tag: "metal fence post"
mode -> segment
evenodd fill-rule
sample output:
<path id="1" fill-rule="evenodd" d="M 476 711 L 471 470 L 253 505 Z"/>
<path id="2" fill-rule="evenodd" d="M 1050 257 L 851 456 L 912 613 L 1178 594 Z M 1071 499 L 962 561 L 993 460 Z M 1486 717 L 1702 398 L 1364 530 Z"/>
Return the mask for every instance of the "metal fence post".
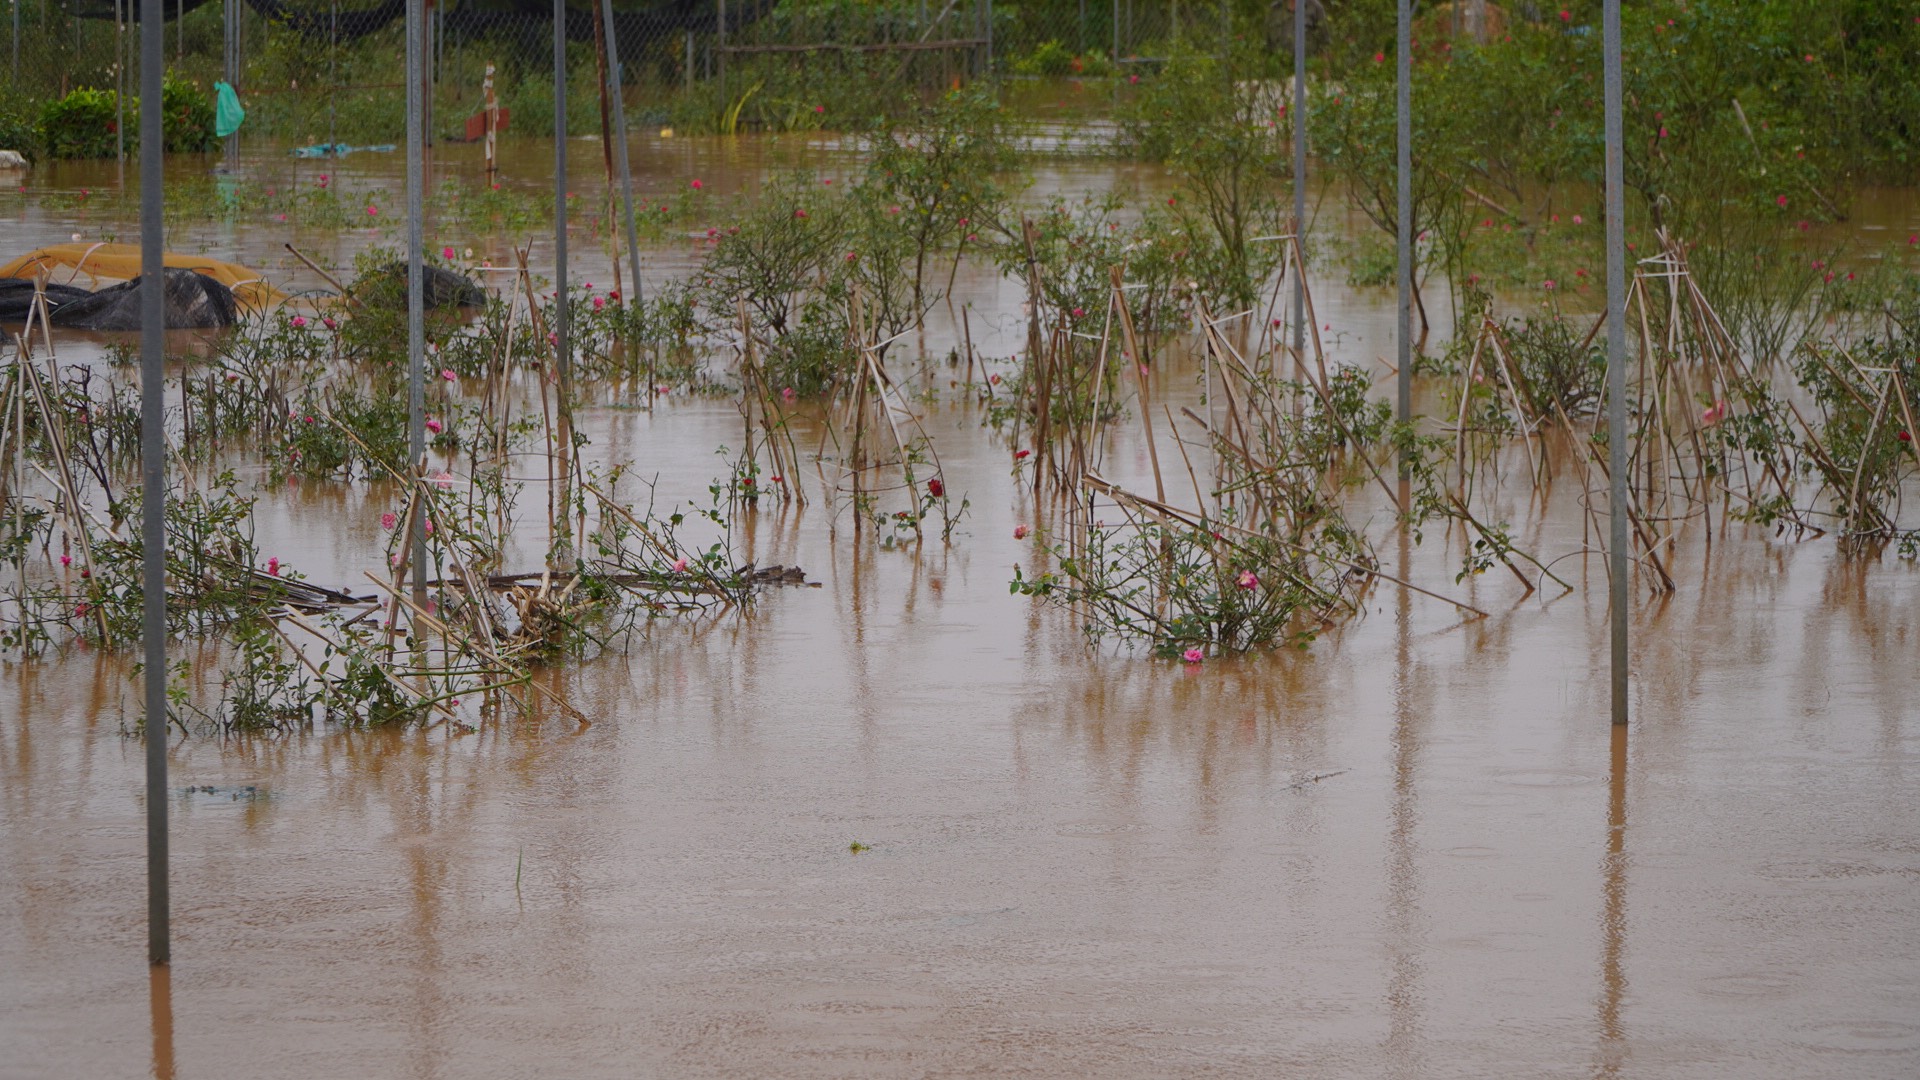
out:
<path id="1" fill-rule="evenodd" d="M 607 45 L 610 56 L 609 73 L 613 113 L 616 162 L 622 187 L 626 237 L 632 279 L 631 294 L 633 305 L 643 303 L 644 291 L 641 282 L 632 178 L 630 166 L 627 128 L 624 113 L 622 64 L 615 22 L 612 0 L 601 0 Z"/>
<path id="2" fill-rule="evenodd" d="M 223 10 L 224 14 L 223 68 L 224 80 L 238 92 L 240 87 L 239 72 L 239 42 L 240 0 L 224 0 Z M 225 160 L 229 171 L 237 166 L 238 132 L 228 136 L 223 147 Z"/>
<path id="3" fill-rule="evenodd" d="M 164 369 L 165 294 L 163 256 L 164 152 L 162 94 L 164 27 L 163 0 L 141 0 L 141 131 L 140 160 L 141 200 L 141 418 L 143 648 L 145 707 L 149 954 L 152 965 L 170 964 L 170 923 L 166 663 Z"/>
<path id="4" fill-rule="evenodd" d="M 425 21 L 424 0 L 406 0 L 407 187 L 408 219 L 407 287 L 409 421 L 409 468 L 418 484 L 425 453 L 424 406 L 424 282 L 423 253 L 424 178 Z M 412 593 L 415 604 L 424 610 L 426 603 L 425 585 L 427 578 L 424 510 L 411 514 L 408 525 L 412 549 Z"/>
<path id="5" fill-rule="evenodd" d="M 422 39 L 420 68 L 416 77 L 422 84 L 421 107 L 422 112 L 421 131 L 423 145 L 431 145 L 432 118 L 434 103 L 433 89 L 437 78 L 436 62 L 440 16 L 440 5 L 434 0 L 423 0 L 427 5 L 422 21 Z"/>
<path id="6" fill-rule="evenodd" d="M 124 188 L 126 159 L 126 128 L 125 105 L 129 87 L 126 77 L 126 50 L 124 38 L 125 21 L 120 0 L 116 0 L 114 11 L 114 73 L 116 118 L 113 127 L 115 137 L 119 187 Z"/>
<path id="7" fill-rule="evenodd" d="M 990 78 L 994 62 L 993 14 L 993 0 L 984 0 L 985 16 L 985 33 L 986 73 Z"/>
<path id="8" fill-rule="evenodd" d="M 1307 137 L 1305 95 L 1306 46 L 1305 41 L 1305 0 L 1294 0 L 1293 21 L 1294 72 L 1292 125 L 1294 176 L 1294 247 L 1301 255 L 1294 282 L 1291 319 L 1293 331 L 1292 343 L 1297 373 L 1304 365 L 1305 332 L 1304 285 L 1304 244 L 1307 166 Z"/>
<path id="9" fill-rule="evenodd" d="M 1625 312 L 1626 273 L 1624 243 L 1623 141 L 1620 0 L 1605 0 L 1603 15 L 1605 141 L 1605 240 L 1607 255 L 1608 444 L 1610 476 L 1609 509 L 1609 547 L 1611 639 L 1611 717 L 1616 726 L 1628 723 L 1628 576 L 1626 359 Z"/>
<path id="10" fill-rule="evenodd" d="M 555 316 L 553 326 L 558 360 L 557 365 L 564 394 L 570 370 L 568 286 L 567 207 L 567 129 L 566 0 L 554 0 L 554 77 L 555 173 L 554 179 L 556 264 L 555 269 Z"/>
<path id="11" fill-rule="evenodd" d="M 1397 61 L 1396 111 L 1397 117 L 1397 233 L 1398 327 L 1397 360 L 1398 364 L 1397 419 L 1402 426 L 1411 422 L 1412 376 L 1411 323 L 1413 274 L 1411 159 L 1411 21 L 1410 0 L 1398 0 L 1396 49 Z M 1399 464 L 1399 477 L 1403 482 L 1409 478 L 1410 461 L 1403 451 Z"/>

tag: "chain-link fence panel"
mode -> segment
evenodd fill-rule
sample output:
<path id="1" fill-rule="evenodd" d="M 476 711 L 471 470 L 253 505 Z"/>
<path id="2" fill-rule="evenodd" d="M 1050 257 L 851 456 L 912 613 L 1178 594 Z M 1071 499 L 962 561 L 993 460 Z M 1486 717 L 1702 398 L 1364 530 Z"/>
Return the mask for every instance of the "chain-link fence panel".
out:
<path id="1" fill-rule="evenodd" d="M 609 28 L 589 0 L 573 0 L 566 9 L 571 132 L 596 132 L 603 65 L 617 64 L 630 124 L 674 126 L 690 133 L 862 127 L 898 109 L 908 97 L 955 87 L 990 74 L 1017 79 L 1118 77 L 1150 67 L 1180 47 L 1215 49 L 1266 35 L 1291 0 L 1026 0 L 617 0 Z M 169 72 L 209 94 L 216 80 L 232 83 L 249 115 L 239 138 L 305 145 L 398 143 L 405 132 L 404 0 L 167 0 Z M 511 134 L 551 135 L 553 7 L 545 0 L 441 0 L 428 4 L 428 131 L 435 140 L 468 138 L 485 104 L 489 78 Z M 10 0 L 8 60 L 0 86 L 0 141 L 34 139 L 44 125 L 47 104 L 78 90 L 98 92 L 116 129 L 135 118 L 129 89 L 138 82 L 136 0 Z"/>

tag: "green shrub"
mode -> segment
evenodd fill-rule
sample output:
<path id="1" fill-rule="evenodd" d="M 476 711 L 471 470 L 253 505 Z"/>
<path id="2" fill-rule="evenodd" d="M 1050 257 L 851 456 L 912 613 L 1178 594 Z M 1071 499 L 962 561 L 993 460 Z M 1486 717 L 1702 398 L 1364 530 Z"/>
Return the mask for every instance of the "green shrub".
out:
<path id="1" fill-rule="evenodd" d="M 119 112 L 116 92 L 82 87 L 43 105 L 38 119 L 41 145 L 49 157 L 77 159 L 111 157 L 118 151 Z M 190 82 L 168 75 L 163 80 L 162 105 L 164 145 L 169 153 L 203 152 L 214 148 L 218 141 L 214 131 L 214 105 L 209 95 Z M 139 98 L 130 96 L 126 104 L 126 148 L 131 152 L 139 143 Z"/>
<path id="2" fill-rule="evenodd" d="M 38 156 L 39 138 L 36 119 L 37 107 L 32 98 L 17 87 L 0 89 L 0 149 L 19 151 L 33 161 Z"/>
<path id="3" fill-rule="evenodd" d="M 1073 70 L 1074 55 L 1057 40 L 1048 40 L 1037 47 L 1026 57 L 1014 62 L 1013 67 L 1014 73 L 1023 74 L 1055 76 L 1070 74 Z"/>
<path id="4" fill-rule="evenodd" d="M 1168 206 L 1185 234 L 1207 292 L 1225 307 L 1253 307 L 1285 250 L 1280 243 L 1255 243 L 1255 238 L 1288 232 L 1283 182 L 1290 176 L 1290 123 L 1283 100 L 1273 98 L 1253 76 L 1261 72 L 1264 59 L 1242 47 L 1223 58 L 1185 46 L 1175 47 L 1160 74 L 1144 85 L 1120 116 L 1119 148 L 1167 164 L 1182 186 Z"/>
<path id="5" fill-rule="evenodd" d="M 1095 50 L 1076 55 L 1057 40 L 1048 40 L 1037 46 L 1031 53 L 1012 62 L 1011 69 L 1015 74 L 1049 76 L 1103 76 L 1113 74 L 1112 63 L 1105 53 Z"/>
<path id="6" fill-rule="evenodd" d="M 169 72 L 163 79 L 162 104 L 165 150 L 170 153 L 197 153 L 211 151 L 217 147 L 219 140 L 215 132 L 215 106 L 212 97 L 193 82 L 176 78 Z"/>
<path id="7" fill-rule="evenodd" d="M 0 149 L 19 151 L 31 161 L 38 157 L 39 140 L 35 125 L 31 121 L 13 113 L 0 113 Z"/>
<path id="8" fill-rule="evenodd" d="M 50 158 L 97 158 L 113 156 L 116 152 L 117 98 L 115 92 L 82 87 L 74 90 L 64 97 L 47 102 L 42 108 L 39 122 L 42 144 Z M 129 148 L 135 142 L 129 138 Z"/>

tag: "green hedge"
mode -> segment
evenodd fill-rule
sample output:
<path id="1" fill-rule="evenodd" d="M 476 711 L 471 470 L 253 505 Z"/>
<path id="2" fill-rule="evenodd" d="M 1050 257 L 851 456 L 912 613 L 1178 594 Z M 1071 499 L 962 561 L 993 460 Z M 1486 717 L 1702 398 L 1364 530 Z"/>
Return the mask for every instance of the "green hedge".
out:
<path id="1" fill-rule="evenodd" d="M 80 87 L 42 107 L 39 119 L 40 146 L 50 158 L 99 158 L 113 156 L 117 151 L 120 114 L 115 91 Z M 213 149 L 219 141 L 214 133 L 214 105 L 211 95 L 190 82 L 168 75 L 163 80 L 162 108 L 165 149 L 170 153 L 197 153 Z M 138 145 L 139 99 L 130 97 L 126 103 L 126 146 L 130 151 Z"/>

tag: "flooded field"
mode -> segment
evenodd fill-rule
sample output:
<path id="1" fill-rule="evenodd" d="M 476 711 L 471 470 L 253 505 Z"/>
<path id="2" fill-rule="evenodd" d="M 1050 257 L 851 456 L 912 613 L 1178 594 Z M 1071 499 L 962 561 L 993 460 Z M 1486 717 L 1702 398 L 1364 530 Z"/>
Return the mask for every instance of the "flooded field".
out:
<path id="1" fill-rule="evenodd" d="M 0 668 L 0 1077 L 281 1075 L 647 1077 L 1028 1076 L 1902 1078 L 1920 1074 L 1920 575 L 1911 560 L 1850 554 L 1833 540 L 1714 520 L 1671 548 L 1672 594 L 1636 594 L 1631 732 L 1608 724 L 1605 572 L 1570 449 L 1553 484 L 1504 486 L 1490 498 L 1519 541 L 1572 586 L 1528 592 L 1502 571 L 1457 579 L 1471 536 L 1433 526 L 1415 543 L 1377 487 L 1350 488 L 1345 513 L 1373 539 L 1381 573 L 1485 611 L 1485 619 L 1379 576 L 1357 587 L 1359 611 L 1309 646 L 1180 664 L 1086 637 L 1068 612 L 1007 591 L 1016 564 L 1031 574 L 1048 558 L 1024 531 L 1058 522 L 944 357 L 960 335 L 943 312 L 928 325 L 924 364 L 899 362 L 951 492 L 970 507 L 950 542 L 880 548 L 823 502 L 742 510 L 733 530 L 738 561 L 802 567 L 814 588 L 768 589 L 747 613 L 667 620 L 542 674 L 589 718 L 236 737 L 177 736 L 172 755 L 174 965 L 150 978 L 146 964 L 142 753 L 130 656 L 77 645 Z M 743 426 L 736 399 L 668 394 L 652 410 L 603 392 L 578 411 L 590 460 L 632 460 L 668 500 L 702 499 Z M 390 486 L 297 479 L 265 494 L 256 523 L 259 548 L 323 584 L 351 586 L 380 557 Z M 650 190 L 749 190 L 771 166 L 802 163 L 831 177 L 851 152 L 829 141 L 636 141 L 634 166 Z M 292 290 L 323 285 L 285 252 L 289 240 L 331 267 L 393 234 L 371 229 L 306 236 L 269 222 L 183 228 L 168 244 L 255 266 Z M 1331 271 L 1314 284 L 1330 357 L 1388 380 L 1394 302 Z M 988 370 L 1008 372 L 1027 335 L 1020 283 L 963 263 L 954 286 Z M 242 162 L 254 177 L 401 191 L 397 160 L 368 154 L 337 163 Z M 1161 190 L 1158 170 L 1067 158 L 1036 166 L 1036 191 Z M 132 230 L 130 223 L 21 203 L 6 235 L 17 249 Z M 1920 204 L 1891 192 L 1831 230 L 1872 245 L 1920 228 Z M 1099 439 L 1107 479 L 1150 489 L 1153 464 L 1137 423 L 1115 423 Z M 1197 359 L 1173 352 L 1150 374 L 1156 401 L 1213 415 Z M 691 273 L 702 230 L 647 250 L 649 281 Z M 33 184 L 73 190 L 112 177 L 71 167 L 33 174 Z M 106 338 L 57 338 L 62 363 L 102 362 Z M 583 238 L 573 276 L 605 284 L 607 254 Z M 508 238 L 427 235 L 506 262 Z M 547 147 L 527 143 L 507 174 L 544 175 Z M 822 416 L 802 406 L 794 423 L 802 451 L 820 443 Z M 1320 218 L 1329 233 L 1362 229 L 1330 195 Z M 538 569 L 542 536 L 522 535 L 517 569 Z M 574 167 L 597 179 L 597 145 L 579 142 Z M 441 164 L 470 174 L 477 162 L 457 148 Z M 1445 411 L 1426 384 L 1418 410 Z"/>

